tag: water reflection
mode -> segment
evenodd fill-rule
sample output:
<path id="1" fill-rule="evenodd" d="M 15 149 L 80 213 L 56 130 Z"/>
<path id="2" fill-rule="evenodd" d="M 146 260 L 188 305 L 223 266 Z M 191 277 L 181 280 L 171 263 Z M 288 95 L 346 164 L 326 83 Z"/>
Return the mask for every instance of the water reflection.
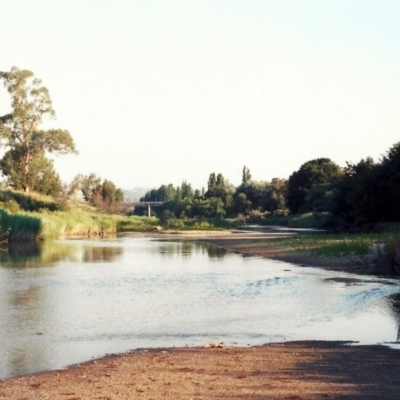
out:
<path id="1" fill-rule="evenodd" d="M 389 297 L 399 292 L 399 282 L 388 279 L 377 280 L 367 276 L 358 277 L 331 271 L 303 268 L 258 257 L 247 257 L 207 244 L 136 237 L 122 238 L 74 240 L 39 243 L 12 247 L 0 253 L 0 378 L 48 369 L 58 368 L 105 354 L 134 348 L 194 345 L 203 345 L 212 341 L 224 341 L 229 345 L 263 344 L 272 341 L 317 339 L 322 340 L 354 340 L 363 343 L 393 342 L 399 339 L 400 309 Z"/>
<path id="2" fill-rule="evenodd" d="M 88 263 L 113 262 L 119 259 L 123 254 L 124 248 L 121 246 L 113 246 L 107 245 L 105 241 L 103 243 L 98 241 L 92 243 L 89 241 L 80 248 L 73 242 L 53 241 L 55 242 L 46 241 L 42 242 L 12 243 L 7 247 L 3 247 L 0 252 L 0 267 L 25 268 L 36 268 L 53 266 L 61 262 L 69 262 L 74 263 L 79 262 Z"/>
<path id="3" fill-rule="evenodd" d="M 179 241 L 168 239 L 157 241 L 155 245 L 158 253 L 164 256 L 169 257 L 173 257 L 180 256 L 185 258 L 199 254 L 203 254 L 207 255 L 211 259 L 221 259 L 233 253 L 232 252 L 220 247 L 206 243 L 196 242 L 183 241 Z"/>
<path id="4" fill-rule="evenodd" d="M 83 262 L 87 263 L 88 262 L 92 263 L 107 262 L 112 262 L 118 260 L 123 254 L 123 247 L 85 247 L 83 255 Z"/>
<path id="5" fill-rule="evenodd" d="M 7 247 L 2 248 L 0 252 L 0 267 L 9 266 L 15 268 L 34 268 L 53 265 L 63 260 L 77 261 L 76 256 L 77 249 L 73 246 L 66 244 L 54 242 L 28 242 L 26 243 L 12 243 Z"/>

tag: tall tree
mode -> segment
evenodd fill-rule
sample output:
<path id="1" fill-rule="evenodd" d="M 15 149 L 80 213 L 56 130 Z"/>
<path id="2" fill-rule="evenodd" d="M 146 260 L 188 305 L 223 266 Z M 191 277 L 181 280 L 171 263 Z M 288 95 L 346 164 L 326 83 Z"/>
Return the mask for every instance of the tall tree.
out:
<path id="1" fill-rule="evenodd" d="M 379 199 L 381 191 L 381 166 L 374 163 L 373 159 L 369 157 L 361 160 L 358 164 L 347 163 L 344 176 L 334 187 L 332 203 L 332 212 L 335 222 L 339 227 L 349 229 L 370 228 L 380 219 L 379 210 Z M 387 201 L 388 199 L 386 196 L 384 209 L 388 207 Z"/>
<path id="2" fill-rule="evenodd" d="M 116 187 L 116 186 L 112 181 L 108 180 L 104 180 L 102 185 L 101 188 L 101 196 L 104 202 L 109 205 L 114 203 L 117 202 L 122 202 L 124 198 L 124 197 L 123 193 L 121 189 Z"/>
<path id="3" fill-rule="evenodd" d="M 25 181 L 29 181 L 33 189 L 38 192 L 47 195 L 54 196 L 58 195 L 61 189 L 61 182 L 59 176 L 55 171 L 53 166 L 53 162 L 45 157 L 43 152 L 36 153 L 32 156 L 31 163 L 31 167 L 27 176 L 21 176 L 20 171 L 23 167 L 23 158 L 19 152 L 19 148 L 8 150 L 0 161 L 0 168 L 5 176 L 7 176 L 7 182 L 17 190 L 23 190 Z"/>
<path id="4" fill-rule="evenodd" d="M 0 72 L 0 78 L 3 82 L 4 86 L 10 95 L 12 112 L 0 117 L 0 140 L 2 145 L 8 149 L 7 157 L 15 160 L 15 166 L 11 174 L 9 169 L 2 165 L 0 167 L 3 174 L 7 177 L 9 185 L 22 189 L 26 192 L 41 189 L 35 183 L 31 176 L 43 173 L 39 165 L 49 168 L 47 163 L 34 163 L 39 158 L 46 158 L 46 153 L 56 153 L 60 154 L 77 153 L 75 145 L 69 131 L 58 129 L 41 130 L 40 126 L 46 116 L 54 119 L 55 115 L 48 89 L 42 85 L 42 81 L 34 77 L 33 72 L 14 67 L 8 72 Z"/>
<path id="5" fill-rule="evenodd" d="M 100 195 L 101 189 L 101 178 L 93 173 L 88 175 L 78 174 L 71 183 L 71 187 L 76 190 L 81 190 L 84 200 L 92 204 L 95 197 Z"/>
<path id="6" fill-rule="evenodd" d="M 322 185 L 333 182 L 336 179 L 343 176 L 343 170 L 328 158 L 319 158 L 307 162 L 302 165 L 299 170 L 294 172 L 289 178 L 288 182 L 287 199 L 287 203 L 291 213 L 294 214 L 300 212 L 310 211 L 307 202 L 310 189 L 316 185 Z"/>
<path id="7" fill-rule="evenodd" d="M 400 206 L 399 208 L 400 200 L 400 142 L 397 142 L 391 147 L 383 157 L 381 161 L 381 178 L 380 176 L 382 191 L 381 199 L 382 209 L 382 214 L 384 220 L 391 221 L 400 221 Z"/>
<path id="8" fill-rule="evenodd" d="M 251 176 L 250 169 L 248 167 L 244 166 L 243 168 L 242 175 L 242 184 L 246 184 L 251 181 Z"/>
<path id="9" fill-rule="evenodd" d="M 211 173 L 209 176 L 208 185 L 208 190 L 212 190 L 216 185 L 216 177 L 215 173 Z"/>

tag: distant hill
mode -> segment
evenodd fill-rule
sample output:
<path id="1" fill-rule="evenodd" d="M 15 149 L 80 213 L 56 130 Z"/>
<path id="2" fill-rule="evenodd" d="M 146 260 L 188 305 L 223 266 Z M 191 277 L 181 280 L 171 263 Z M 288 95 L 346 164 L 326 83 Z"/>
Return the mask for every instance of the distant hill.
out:
<path id="1" fill-rule="evenodd" d="M 126 190 L 128 189 L 123 189 L 124 197 L 124 201 L 129 202 L 135 202 L 139 201 L 141 197 L 145 197 L 143 196 L 152 188 L 137 187 L 132 189 Z"/>

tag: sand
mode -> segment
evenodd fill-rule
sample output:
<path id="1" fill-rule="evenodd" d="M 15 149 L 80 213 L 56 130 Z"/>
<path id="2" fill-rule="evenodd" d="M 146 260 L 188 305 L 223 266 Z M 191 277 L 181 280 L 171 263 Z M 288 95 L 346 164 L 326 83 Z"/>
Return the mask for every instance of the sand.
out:
<path id="1" fill-rule="evenodd" d="M 294 342 L 246 348 L 207 348 L 159 349 L 112 356 L 59 371 L 49 372 L 0 381 L 0 399 L 30 400 L 34 399 L 73 400 L 90 399 L 97 400 L 132 399 L 158 400 L 163 399 L 185 400 L 228 399 L 363 399 L 398 399 L 400 394 L 400 352 L 381 346 L 347 346 L 326 342 Z"/>

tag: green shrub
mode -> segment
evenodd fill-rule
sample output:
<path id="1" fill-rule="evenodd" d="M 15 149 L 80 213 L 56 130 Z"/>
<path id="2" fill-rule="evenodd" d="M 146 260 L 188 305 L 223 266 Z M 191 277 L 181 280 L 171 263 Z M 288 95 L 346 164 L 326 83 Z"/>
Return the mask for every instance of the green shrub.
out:
<path id="1" fill-rule="evenodd" d="M 136 216 L 132 215 L 127 217 L 122 217 L 118 220 L 117 227 L 117 232 L 142 231 L 151 231 L 155 229 L 159 224 L 158 218 L 154 217 L 140 216 Z"/>
<path id="2" fill-rule="evenodd" d="M 19 206 L 21 210 L 28 211 L 38 211 L 39 209 L 46 208 L 52 211 L 55 211 L 59 209 L 57 202 L 53 198 L 35 193 L 26 193 L 9 189 L 4 190 L 0 190 L 0 201 L 4 203 L 11 201 L 16 202 Z"/>

